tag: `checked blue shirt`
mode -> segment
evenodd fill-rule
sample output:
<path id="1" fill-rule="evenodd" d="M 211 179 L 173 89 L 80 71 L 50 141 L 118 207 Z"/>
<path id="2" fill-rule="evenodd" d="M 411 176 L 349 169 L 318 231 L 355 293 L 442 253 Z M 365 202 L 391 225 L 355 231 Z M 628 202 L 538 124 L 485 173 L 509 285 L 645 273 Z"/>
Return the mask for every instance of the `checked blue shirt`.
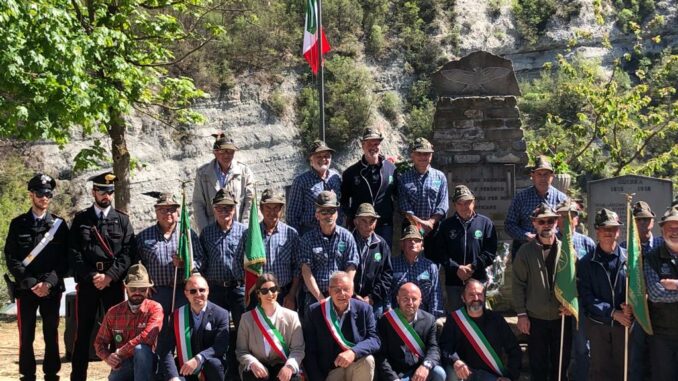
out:
<path id="1" fill-rule="evenodd" d="M 309 266 L 320 291 L 326 294 L 329 284 L 329 279 L 332 273 L 336 271 L 346 271 L 350 265 L 357 269 L 359 264 L 359 256 L 356 243 L 351 233 L 341 226 L 336 226 L 335 232 L 328 238 L 321 231 L 319 226 L 304 234 L 301 240 L 300 251 L 300 262 Z"/>
<path id="2" fill-rule="evenodd" d="M 505 229 L 513 239 L 523 242 L 526 241 L 526 233 L 535 233 L 530 216 L 532 213 L 541 203 L 545 203 L 554 208 L 560 203 L 566 200 L 567 196 L 552 186 L 550 185 L 545 197 L 540 197 L 533 185 L 516 194 L 510 205 L 505 222 Z"/>
<path id="3" fill-rule="evenodd" d="M 404 283 L 411 282 L 415 284 L 420 288 L 422 295 L 421 309 L 430 313 L 436 317 L 440 317 L 444 315 L 442 300 L 442 293 L 439 281 L 439 268 L 430 260 L 424 257 L 424 253 L 422 251 L 411 266 L 406 260 L 404 254 L 392 258 L 393 277 L 391 291 L 391 297 L 392 305 L 398 305 L 395 298 L 400 287 Z"/>
<path id="4" fill-rule="evenodd" d="M 299 236 L 296 230 L 288 225 L 279 221 L 270 236 L 265 233 L 265 226 L 263 222 L 259 223 L 265 248 L 266 254 L 266 262 L 263 267 L 263 273 L 271 273 L 275 275 L 281 287 L 290 285 L 293 278 L 299 276 Z M 243 258 L 249 229 L 247 229 L 244 234 L 238 249 L 239 253 L 239 257 Z"/>
<path id="5" fill-rule="evenodd" d="M 400 210 L 406 213 L 411 214 L 421 219 L 429 219 L 436 214 L 445 217 L 449 208 L 447 179 L 442 172 L 431 167 L 423 174 L 420 174 L 413 168 L 403 173 L 398 180 L 398 196 Z"/>
<path id="6" fill-rule="evenodd" d="M 238 251 L 238 247 L 241 241 L 246 228 L 244 224 L 234 221 L 231 227 L 228 231 L 224 232 L 216 222 L 211 224 L 204 228 L 200 236 L 200 240 L 204 250 L 204 256 L 198 259 L 201 264 L 200 271 L 205 278 L 209 281 L 219 283 L 223 282 L 244 281 L 243 260 L 243 256 Z"/>
<path id="7" fill-rule="evenodd" d="M 666 289 L 660 282 L 661 279 L 659 275 L 650 265 L 648 261 L 644 261 L 644 272 L 649 300 L 655 303 L 678 303 L 678 291 Z M 678 260 L 678 253 L 671 253 L 669 250 L 669 254 L 673 259 L 671 260 Z M 648 255 L 659 255 L 658 251 L 658 247 Z"/>
<path id="8" fill-rule="evenodd" d="M 286 222 L 298 232 L 302 232 L 318 225 L 315 215 L 315 201 L 319 193 L 325 190 L 335 191 L 338 200 L 341 195 L 341 175 L 335 170 L 330 168 L 327 179 L 320 178 L 312 168 L 294 179 L 289 192 L 287 209 L 286 214 Z M 341 224 L 341 217 L 337 222 Z"/>
<path id="9" fill-rule="evenodd" d="M 577 258 L 578 259 L 583 258 L 586 254 L 594 252 L 596 248 L 595 242 L 590 237 L 574 231 L 572 241 L 573 239 L 573 244 Z M 562 235 L 559 231 L 556 237 L 560 240 L 562 240 Z"/>
<path id="10" fill-rule="evenodd" d="M 175 228 L 169 239 L 165 239 L 157 224 L 142 230 L 136 237 L 137 252 L 139 255 L 143 265 L 147 268 L 149 275 L 155 286 L 165 287 L 172 287 L 174 280 L 174 274 L 175 268 L 172 261 L 172 257 L 177 254 L 179 235 L 178 229 Z M 196 233 L 191 230 L 191 237 L 194 259 L 194 268 L 199 268 L 199 264 L 195 259 L 203 256 L 202 247 Z"/>

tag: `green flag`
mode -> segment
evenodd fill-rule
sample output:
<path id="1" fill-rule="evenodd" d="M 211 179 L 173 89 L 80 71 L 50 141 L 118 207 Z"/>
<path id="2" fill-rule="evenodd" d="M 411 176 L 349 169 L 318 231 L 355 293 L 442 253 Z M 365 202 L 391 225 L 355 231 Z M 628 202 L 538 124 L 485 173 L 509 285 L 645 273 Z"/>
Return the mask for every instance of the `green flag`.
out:
<path id="1" fill-rule="evenodd" d="M 571 217 L 568 215 L 562 228 L 562 236 L 561 251 L 558 259 L 555 277 L 555 285 L 554 289 L 556 298 L 573 316 L 579 325 L 579 310 L 577 289 L 576 282 L 576 257 L 572 238 Z"/>
<path id="2" fill-rule="evenodd" d="M 266 261 L 266 254 L 262 234 L 259 223 L 258 216 L 258 211 L 255 198 L 252 202 L 246 243 L 245 241 L 244 269 L 245 271 L 245 287 L 246 305 L 249 305 L 249 299 L 252 288 L 255 286 L 257 279 L 263 272 L 263 266 Z"/>
<path id="3" fill-rule="evenodd" d="M 179 232 L 178 255 L 185 265 L 183 266 L 184 272 L 184 280 L 191 276 L 193 269 L 193 251 L 191 239 L 191 235 L 190 220 L 186 203 L 186 196 L 184 191 L 182 199 L 181 212 L 179 226 Z"/>
<path id="4" fill-rule="evenodd" d="M 653 333 L 649 315 L 646 296 L 646 287 L 643 269 L 643 261 L 640 243 L 635 220 L 632 216 L 630 201 L 627 206 L 627 219 L 628 223 L 627 236 L 627 294 L 626 296 L 627 302 L 632 308 L 635 319 L 641 326 L 648 335 L 652 335 Z"/>

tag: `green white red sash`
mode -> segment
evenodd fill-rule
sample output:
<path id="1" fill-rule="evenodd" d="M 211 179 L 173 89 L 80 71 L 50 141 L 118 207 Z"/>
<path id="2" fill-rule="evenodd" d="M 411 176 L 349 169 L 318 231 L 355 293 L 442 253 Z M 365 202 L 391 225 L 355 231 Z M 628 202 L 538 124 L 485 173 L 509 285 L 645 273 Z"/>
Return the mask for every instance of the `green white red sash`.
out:
<path id="1" fill-rule="evenodd" d="M 405 317 L 400 310 L 397 308 L 388 311 L 384 314 L 391 325 L 401 339 L 415 356 L 421 357 L 425 357 L 425 346 L 419 335 L 407 321 Z"/>
<path id="2" fill-rule="evenodd" d="M 183 366 L 183 364 L 190 360 L 193 356 L 191 345 L 191 334 L 190 323 L 191 315 L 190 306 L 188 304 L 178 308 L 174 312 L 174 330 L 176 342 L 177 354 L 179 362 L 179 367 Z"/>
<path id="3" fill-rule="evenodd" d="M 289 350 L 288 346 L 285 342 L 283 336 L 266 315 L 260 305 L 255 308 L 251 312 L 253 319 L 266 341 L 279 357 L 286 361 L 287 361 L 289 354 Z"/>
<path id="4" fill-rule="evenodd" d="M 342 351 L 350 350 L 355 344 L 350 342 L 344 337 L 340 327 L 339 320 L 333 307 L 329 297 L 320 302 L 320 308 L 324 319 L 332 337 L 333 337 L 336 343 L 338 344 Z"/>
<path id="5" fill-rule="evenodd" d="M 502 361 L 477 325 L 468 315 L 465 306 L 451 313 L 452 317 L 481 359 L 498 375 L 503 376 L 507 374 L 506 370 Z"/>

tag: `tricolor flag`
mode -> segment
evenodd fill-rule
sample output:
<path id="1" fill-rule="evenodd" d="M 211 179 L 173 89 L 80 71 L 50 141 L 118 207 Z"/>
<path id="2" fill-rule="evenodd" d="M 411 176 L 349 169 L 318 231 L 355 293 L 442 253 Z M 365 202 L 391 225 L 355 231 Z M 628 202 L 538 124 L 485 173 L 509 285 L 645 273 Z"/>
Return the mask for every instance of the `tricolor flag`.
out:
<path id="1" fill-rule="evenodd" d="M 649 335 L 653 334 L 646 297 L 646 286 L 643 269 L 643 261 L 641 248 L 635 220 L 632 216 L 630 201 L 627 206 L 627 218 L 628 222 L 627 237 L 627 302 L 631 307 L 637 323 L 640 324 L 644 331 Z"/>
<path id="2" fill-rule="evenodd" d="M 579 324 L 579 313 L 578 298 L 576 282 L 576 262 L 577 258 L 573 243 L 572 225 L 571 218 L 568 212 L 568 216 L 564 221 L 562 236 L 561 251 L 558 257 L 557 266 L 555 277 L 555 283 L 554 292 L 557 299 L 573 316 Z"/>
<path id="3" fill-rule="evenodd" d="M 249 305 L 250 299 L 250 294 L 258 278 L 263 273 L 263 266 L 266 261 L 266 254 L 261 230 L 259 222 L 256 198 L 254 198 L 251 207 L 248 230 L 245 246 L 244 264 L 245 280 L 245 305 Z"/>
<path id="4" fill-rule="evenodd" d="M 304 32 L 302 53 L 304 57 L 309 64 L 313 73 L 317 74 L 319 68 L 318 45 L 318 31 L 320 28 L 320 33 L 322 40 L 322 52 L 323 56 L 332 49 L 327 41 L 324 31 L 318 26 L 318 5 L 316 0 L 307 0 Z"/>
<path id="5" fill-rule="evenodd" d="M 179 223 L 179 232 L 178 255 L 184 264 L 183 278 L 184 280 L 189 278 L 193 270 L 193 249 L 191 239 L 190 219 L 188 213 L 188 209 L 186 205 L 186 196 L 184 191 L 182 199 L 180 222 Z"/>

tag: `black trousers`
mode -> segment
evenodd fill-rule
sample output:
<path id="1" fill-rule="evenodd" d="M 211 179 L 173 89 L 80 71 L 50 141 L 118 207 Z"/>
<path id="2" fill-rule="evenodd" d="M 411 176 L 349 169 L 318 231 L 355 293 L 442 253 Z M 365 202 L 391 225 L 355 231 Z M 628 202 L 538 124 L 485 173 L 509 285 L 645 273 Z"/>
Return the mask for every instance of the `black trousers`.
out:
<path id="1" fill-rule="evenodd" d="M 16 301 L 18 314 L 17 319 L 20 339 L 19 356 L 19 371 L 21 375 L 21 380 L 30 381 L 36 380 L 36 361 L 33 346 L 35 337 L 36 313 L 39 308 L 43 324 L 42 328 L 45 344 L 44 360 L 42 366 L 46 381 L 59 379 L 57 374 L 61 367 L 58 343 L 59 310 L 60 306 L 61 293 L 54 293 L 42 298 L 37 296 L 31 291 L 19 291 Z"/>
<path id="2" fill-rule="evenodd" d="M 557 381 L 560 356 L 561 319 L 551 320 L 545 320 L 529 317 L 530 325 L 530 333 L 528 336 L 528 346 L 531 381 Z M 561 380 L 567 380 L 567 370 L 570 360 L 572 337 L 572 317 L 566 317 L 565 321 L 562 351 L 562 361 Z"/>
<path id="3" fill-rule="evenodd" d="M 284 364 L 271 365 L 271 366 L 262 363 L 266 368 L 269 374 L 268 378 L 264 379 L 257 378 L 250 370 L 242 372 L 242 381 L 272 381 L 277 380 L 277 376 L 280 371 L 284 366 Z M 291 377 L 290 381 L 299 381 L 300 379 L 298 375 L 299 374 L 295 374 Z"/>
<path id="4" fill-rule="evenodd" d="M 653 380 L 660 381 L 673 381 L 678 380 L 678 337 L 672 337 L 664 335 L 656 335 L 649 336 L 649 349 L 652 368 L 652 374 Z"/>
<path id="5" fill-rule="evenodd" d="M 90 338 L 96 322 L 96 316 L 99 306 L 102 305 L 105 311 L 124 300 L 124 294 L 122 282 L 113 282 L 103 290 L 99 290 L 90 283 L 79 283 L 76 288 L 76 309 L 77 331 L 72 357 L 72 365 L 71 380 L 76 381 L 86 381 L 89 358 Z"/>
<path id="6" fill-rule="evenodd" d="M 591 353 L 591 357 L 589 375 L 589 380 L 596 381 L 602 380 L 609 381 L 620 381 L 624 379 L 623 375 L 625 344 L 625 335 L 623 326 L 615 324 L 614 326 L 597 324 L 586 318 L 586 332 L 590 341 Z"/>

